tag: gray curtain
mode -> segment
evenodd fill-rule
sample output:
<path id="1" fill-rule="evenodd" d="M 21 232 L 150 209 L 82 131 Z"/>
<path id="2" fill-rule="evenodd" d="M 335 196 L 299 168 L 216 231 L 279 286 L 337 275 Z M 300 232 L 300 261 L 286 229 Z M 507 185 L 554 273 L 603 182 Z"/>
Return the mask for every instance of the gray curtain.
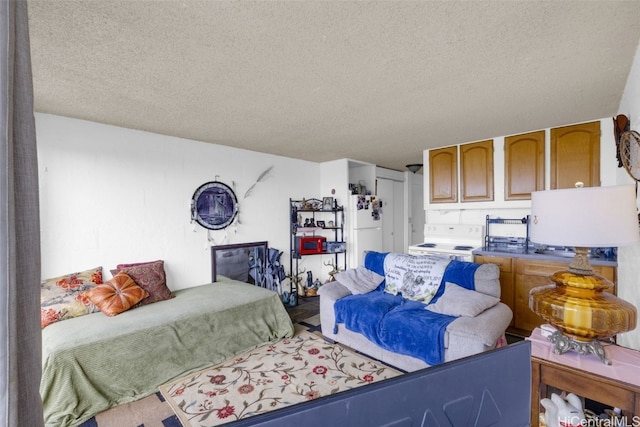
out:
<path id="1" fill-rule="evenodd" d="M 38 180 L 36 143 L 27 12 L 26 0 L 0 0 L 0 224 L 0 426 L 17 427 L 34 427 L 43 426 L 42 404 L 39 393 L 39 385 L 41 373 L 41 333 L 39 317 L 40 252 Z"/>

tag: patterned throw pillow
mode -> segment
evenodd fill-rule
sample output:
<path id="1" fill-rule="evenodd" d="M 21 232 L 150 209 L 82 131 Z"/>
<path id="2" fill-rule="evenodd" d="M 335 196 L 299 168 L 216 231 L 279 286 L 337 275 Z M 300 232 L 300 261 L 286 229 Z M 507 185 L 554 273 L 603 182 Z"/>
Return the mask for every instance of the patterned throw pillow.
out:
<path id="1" fill-rule="evenodd" d="M 440 286 L 441 281 L 445 270 L 450 261 L 448 258 L 434 255 L 415 256 L 406 254 L 389 253 L 384 260 L 385 281 L 386 282 L 384 291 L 394 295 L 401 293 L 404 298 L 428 304 L 434 296 Z"/>
<path id="2" fill-rule="evenodd" d="M 103 283 L 102 267 L 95 268 L 83 271 L 45 280 L 41 285 L 41 327 L 43 328 L 53 323 L 99 311 L 91 302 L 82 295 L 83 292 Z"/>
<path id="3" fill-rule="evenodd" d="M 148 304 L 173 298 L 173 295 L 166 284 L 166 277 L 163 260 L 153 261 L 153 262 L 130 264 L 119 264 L 116 269 L 110 271 L 114 276 L 119 272 L 123 272 L 132 278 L 136 284 L 148 292 L 149 296 L 138 303 L 139 306 Z"/>
<path id="4" fill-rule="evenodd" d="M 101 285 L 99 285 L 88 291 L 84 292 L 84 295 L 107 316 L 115 316 L 133 307 L 143 299 L 149 296 L 148 292 L 137 285 L 131 277 L 124 273 L 118 273 L 115 277 Z"/>

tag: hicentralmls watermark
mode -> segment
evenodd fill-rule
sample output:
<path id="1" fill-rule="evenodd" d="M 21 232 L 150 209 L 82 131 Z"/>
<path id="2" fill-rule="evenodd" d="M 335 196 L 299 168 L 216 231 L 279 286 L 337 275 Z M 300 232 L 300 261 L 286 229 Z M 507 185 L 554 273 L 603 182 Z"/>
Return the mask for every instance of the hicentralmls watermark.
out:
<path id="1" fill-rule="evenodd" d="M 640 427 L 640 416 L 626 417 L 628 416 L 623 416 L 616 418 L 608 418 L 604 419 L 596 418 L 580 419 L 579 417 L 563 418 L 558 419 L 559 425 L 565 427 Z"/>

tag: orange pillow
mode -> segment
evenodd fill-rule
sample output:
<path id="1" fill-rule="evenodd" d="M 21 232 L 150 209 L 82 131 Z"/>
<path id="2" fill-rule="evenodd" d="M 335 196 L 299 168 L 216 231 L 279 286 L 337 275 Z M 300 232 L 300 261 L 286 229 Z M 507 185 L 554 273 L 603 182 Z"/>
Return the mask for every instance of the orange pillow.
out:
<path id="1" fill-rule="evenodd" d="M 115 316 L 129 309 L 149 295 L 147 291 L 137 285 L 131 277 L 124 273 L 119 273 L 110 280 L 101 285 L 96 286 L 83 294 L 107 316 Z"/>

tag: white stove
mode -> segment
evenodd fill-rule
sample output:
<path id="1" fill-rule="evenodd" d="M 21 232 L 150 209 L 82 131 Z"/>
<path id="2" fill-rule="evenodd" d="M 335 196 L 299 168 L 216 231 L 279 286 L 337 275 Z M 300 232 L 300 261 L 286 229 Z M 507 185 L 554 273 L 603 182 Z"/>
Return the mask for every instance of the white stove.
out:
<path id="1" fill-rule="evenodd" d="M 425 242 L 420 244 L 409 246 L 408 253 L 414 255 L 420 255 L 437 254 L 449 256 L 450 258 L 465 261 L 473 261 L 472 251 L 482 247 L 484 243 L 484 225 L 437 224 L 426 224 L 424 230 Z"/>

